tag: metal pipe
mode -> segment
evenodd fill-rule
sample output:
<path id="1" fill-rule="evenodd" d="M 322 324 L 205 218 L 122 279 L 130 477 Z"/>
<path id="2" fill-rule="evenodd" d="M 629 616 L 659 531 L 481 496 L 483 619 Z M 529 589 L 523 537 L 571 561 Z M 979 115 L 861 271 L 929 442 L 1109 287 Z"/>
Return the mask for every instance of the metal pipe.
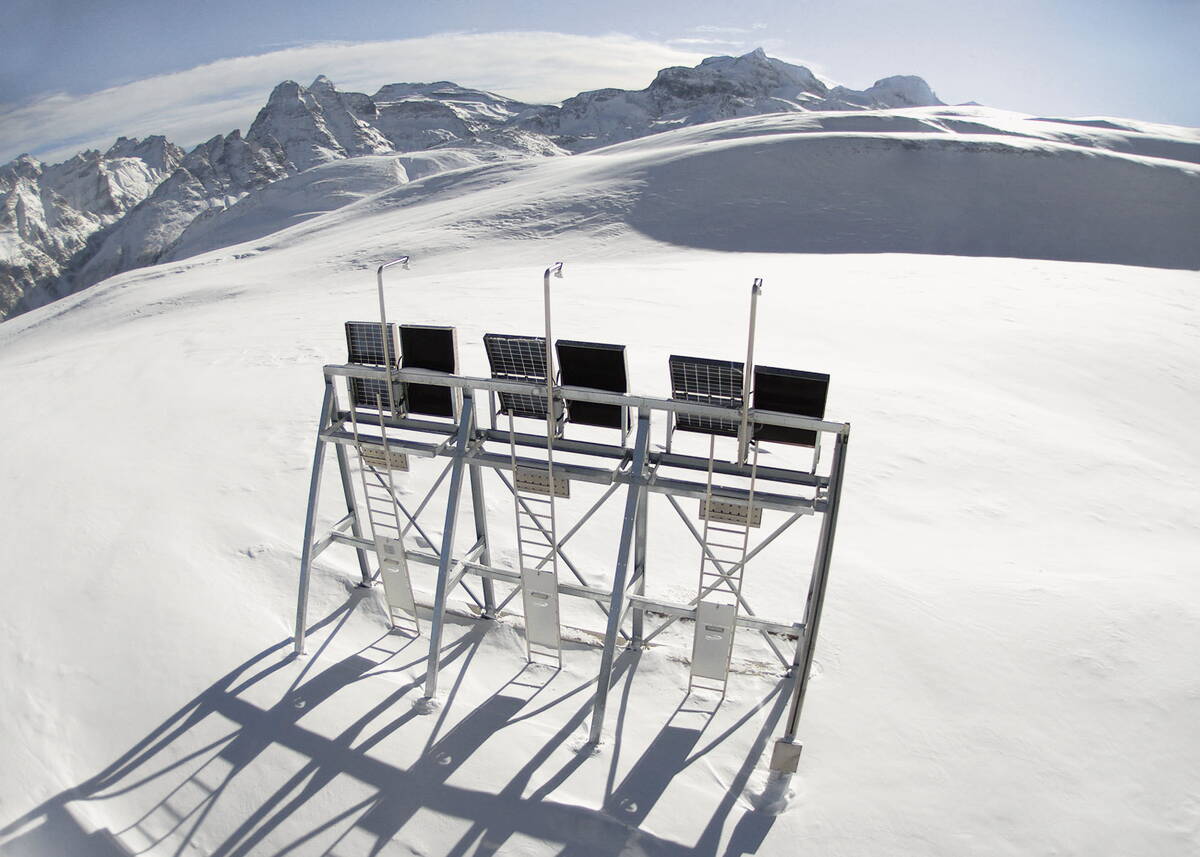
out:
<path id="1" fill-rule="evenodd" d="M 390 412 L 394 415 L 396 411 L 391 376 L 392 369 L 385 304 L 383 273 L 385 269 L 398 264 L 407 270 L 409 266 L 409 256 L 405 255 L 379 266 L 377 270 L 377 283 L 380 323 L 381 340 L 383 347 L 384 365 L 388 373 L 388 379 L 386 385 Z"/>
<path id="2" fill-rule="evenodd" d="M 725 420 L 730 419 L 732 409 L 723 407 L 680 400 L 619 393 L 569 385 L 558 385 L 558 393 L 567 399 L 641 409 L 648 409 Z M 393 379 L 439 386 L 539 395 L 544 392 L 544 385 L 539 383 L 469 376 L 458 376 L 421 369 L 407 368 L 392 372 Z M 793 414 L 752 408 L 748 414 L 749 420 L 759 423 L 834 433 L 849 433 L 849 423 L 841 423 Z M 326 376 L 337 376 L 382 379 L 387 376 L 383 369 L 371 366 L 330 364 L 323 367 Z"/>
<path id="3" fill-rule="evenodd" d="M 795 680 L 784 736 L 776 742 L 776 751 L 772 765 L 773 770 L 784 774 L 794 772 L 798 749 L 794 747 L 800 717 L 808 684 L 830 568 L 843 479 L 848 438 L 839 435 L 835 443 L 830 479 L 829 502 L 822 525 L 814 568 L 807 599 L 802 636 L 798 644 L 793 668 Z"/>
<path id="4" fill-rule="evenodd" d="M 474 410 L 474 403 L 471 391 L 465 390 L 460 424 L 456 439 L 456 456 L 451 476 L 439 561 L 431 630 L 425 693 L 425 698 L 432 699 L 436 694 L 440 660 L 440 650 L 450 569 L 457 523 L 458 502 L 460 497 L 470 428 Z"/>
<path id="5" fill-rule="evenodd" d="M 631 482 L 628 490 L 611 596 L 605 640 L 596 690 L 589 736 L 589 744 L 598 745 L 601 741 L 604 717 L 610 685 L 616 640 L 623 611 L 626 581 L 635 529 L 638 503 L 641 493 L 637 482 Z M 645 466 L 651 420 L 649 411 L 639 412 L 632 471 L 640 480 Z"/>
<path id="6" fill-rule="evenodd" d="M 742 392 L 743 400 L 741 422 L 738 438 L 738 463 L 744 467 L 750 438 L 748 433 L 751 384 L 753 369 L 753 359 L 756 323 L 756 308 L 757 300 L 762 290 L 762 278 L 755 278 L 752 284 L 747 352 L 747 356 L 743 371 L 743 388 Z"/>
<path id="7" fill-rule="evenodd" d="M 546 381 L 547 431 L 546 439 L 547 461 L 547 476 L 550 489 L 549 502 L 550 530 L 550 549 L 551 565 L 557 581 L 558 563 L 558 554 L 554 472 L 553 451 L 555 432 L 554 405 L 554 371 L 551 320 L 550 278 L 554 276 L 561 279 L 563 262 L 559 260 L 544 271 L 544 292 Z"/>
<path id="8" fill-rule="evenodd" d="M 301 559 L 294 638 L 294 651 L 296 655 L 304 654 L 309 583 L 314 544 L 315 522 L 320 491 L 325 445 L 326 441 L 322 437 L 322 431 L 333 409 L 333 380 L 327 377 L 321 412 L 314 455 L 304 533 L 304 540 Z"/>

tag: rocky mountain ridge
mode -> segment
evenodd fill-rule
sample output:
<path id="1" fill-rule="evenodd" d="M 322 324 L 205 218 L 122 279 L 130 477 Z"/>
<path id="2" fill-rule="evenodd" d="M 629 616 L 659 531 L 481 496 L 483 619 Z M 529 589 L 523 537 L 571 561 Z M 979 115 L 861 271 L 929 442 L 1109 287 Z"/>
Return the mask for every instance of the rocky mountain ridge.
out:
<path id="1" fill-rule="evenodd" d="M 0 319 L 48 302 L 110 276 L 168 258 L 185 231 L 279 180 L 340 159 L 448 149 L 445 165 L 520 157 L 573 154 L 675 128 L 742 116 L 809 110 L 857 110 L 942 104 L 921 78 L 889 77 L 863 91 L 828 86 L 808 69 L 769 57 L 760 49 L 738 57 L 709 57 L 694 68 L 664 68 L 643 91 L 604 89 L 581 93 L 557 106 L 533 105 L 448 82 L 389 84 L 372 95 L 339 91 L 326 76 L 319 76 L 307 87 L 290 80 L 277 85 L 244 136 L 238 131 L 216 136 L 186 153 L 160 136 L 140 141 L 122 138 L 105 153 L 85 152 L 62 164 L 48 166 L 26 155 L 0 168 Z M 395 180 L 408 180 L 403 167 Z"/>

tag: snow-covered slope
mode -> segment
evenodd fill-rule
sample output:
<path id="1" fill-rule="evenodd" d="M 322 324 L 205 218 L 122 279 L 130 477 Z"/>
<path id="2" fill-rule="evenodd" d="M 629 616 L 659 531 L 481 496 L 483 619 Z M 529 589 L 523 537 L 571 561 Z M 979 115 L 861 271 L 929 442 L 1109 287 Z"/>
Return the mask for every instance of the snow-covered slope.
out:
<path id="1" fill-rule="evenodd" d="M 937 107 L 893 113 L 749 118 L 682 130 L 569 158 L 466 166 L 385 189 L 295 224 L 300 209 L 390 165 L 378 156 L 321 167 L 348 172 L 293 189 L 268 215 L 286 229 L 240 244 L 121 275 L 0 325 L 0 384 L 25 417 L 10 422 L 0 465 L 3 713 L 0 723 L 0 848 L 11 854 L 304 854 L 756 855 L 1189 854 L 1200 842 L 1200 681 L 1196 673 L 1200 480 L 1200 302 L 1195 271 L 1062 261 L 1100 252 L 1071 220 L 1129 231 L 1113 252 L 1185 257 L 1196 197 L 1196 166 L 1100 147 L 1100 140 L 1142 141 L 1152 129 L 1081 126 Z M 773 817 L 759 803 L 786 687 L 749 635 L 739 638 L 730 695 L 711 718 L 685 698 L 689 631 L 665 634 L 642 656 L 621 655 L 603 752 L 580 754 L 598 653 L 585 634 L 573 631 L 561 674 L 524 668 L 520 620 L 456 620 L 445 641 L 442 709 L 417 710 L 426 642 L 387 634 L 379 593 L 353 590 L 354 556 L 338 547 L 321 556 L 313 586 L 311 656 L 288 658 L 300 538 L 323 363 L 343 360 L 342 321 L 374 313 L 373 266 L 404 251 L 415 266 L 390 280 L 392 314 L 402 322 L 457 324 L 464 372 L 485 374 L 482 333 L 540 331 L 542 267 L 564 257 L 568 278 L 556 283 L 555 332 L 561 337 L 627 343 L 633 390 L 665 394 L 671 352 L 740 359 L 749 278 L 765 277 L 756 361 L 831 373 L 830 417 L 853 422 L 845 496 L 816 668 L 802 722 L 805 750 L 790 809 Z M 866 190 L 908 201 L 915 217 L 969 220 L 987 241 L 1034 243 L 1032 229 L 999 215 L 1018 210 L 1046 232 L 1056 261 L 938 256 L 935 232 L 920 254 L 793 253 L 819 233 L 837 250 L 875 235 L 913 237 L 893 220 L 864 217 L 838 239 L 839 205 L 880 210 Z M 744 586 L 752 603 L 802 604 L 811 527 L 752 562 Z M 653 506 L 649 591 L 673 597 L 694 590 L 697 556 L 667 507 Z M 579 531 L 571 555 L 594 581 L 610 580 L 612 512 Z M 958 193 L 926 164 L 978 159 L 980 182 Z M 402 488 L 416 498 L 438 473 L 416 461 Z M 809 194 L 792 176 L 814 157 L 827 177 Z M 949 122 L 1005 123 L 1006 136 L 950 130 Z M 497 526 L 495 562 L 512 563 L 512 531 Z M 918 191 L 882 177 L 881 161 L 913 174 Z M 1121 191 L 1129 217 L 1089 212 Z M 487 485 L 498 519 L 511 512 L 498 482 Z M 595 617 L 570 607 L 567 624 L 594 628 Z M 427 600 L 432 576 L 419 568 L 418 589 Z M 880 182 L 854 183 L 861 167 Z"/>

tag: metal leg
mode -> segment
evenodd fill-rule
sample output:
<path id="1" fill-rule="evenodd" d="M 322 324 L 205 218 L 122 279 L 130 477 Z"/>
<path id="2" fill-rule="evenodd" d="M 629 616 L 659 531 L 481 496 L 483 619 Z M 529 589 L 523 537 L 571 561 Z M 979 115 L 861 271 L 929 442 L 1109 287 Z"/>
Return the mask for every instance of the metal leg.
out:
<path id="1" fill-rule="evenodd" d="M 464 389 L 463 408 L 456 438 L 455 455 L 451 476 L 438 570 L 430 639 L 425 697 L 430 699 L 436 694 L 438 674 L 440 663 L 440 651 L 450 568 L 453 561 L 453 547 L 457 521 L 458 502 L 461 494 L 462 478 L 474 414 L 474 402 L 472 392 Z"/>
<path id="2" fill-rule="evenodd" d="M 645 595 L 645 584 L 648 520 L 648 491 L 643 485 L 639 490 L 639 495 L 634 538 L 634 571 L 633 576 L 636 594 Z M 642 648 L 644 629 L 644 609 L 635 605 L 632 610 L 632 629 L 629 648 L 636 650 Z"/>
<path id="3" fill-rule="evenodd" d="M 793 668 L 795 680 L 784 736 L 776 742 L 771 764 L 772 770 L 780 774 L 792 774 L 797 768 L 800 746 L 795 740 L 812 664 L 830 566 L 840 500 L 848 437 L 843 433 L 837 436 L 833 454 L 827 504 L 820 534 L 818 548 L 806 604 L 803 634 L 798 644 Z"/>
<path id="4" fill-rule="evenodd" d="M 648 410 L 640 410 L 631 471 L 632 478 L 627 496 L 610 604 L 605 640 L 596 690 L 589 739 L 592 744 L 600 744 L 613 663 L 625 592 L 626 582 L 640 496 L 646 460 L 650 425 L 650 414 Z"/>
<path id="5" fill-rule="evenodd" d="M 472 501 L 474 523 L 477 539 L 483 546 L 478 560 L 484 565 L 491 566 L 490 544 L 488 535 L 486 506 L 481 468 L 479 464 L 470 464 L 469 469 L 469 484 Z M 483 616 L 487 618 L 496 618 L 497 612 L 493 579 L 485 577 L 482 582 L 484 599 Z"/>
<path id="6" fill-rule="evenodd" d="M 326 377 L 326 386 L 318 426 L 318 434 L 314 455 L 304 533 L 304 542 L 302 550 L 294 643 L 294 652 L 298 655 L 303 654 L 306 628 L 306 617 L 316 515 L 319 499 L 325 447 L 326 443 L 321 436 L 329 422 L 334 400 L 332 379 Z"/>

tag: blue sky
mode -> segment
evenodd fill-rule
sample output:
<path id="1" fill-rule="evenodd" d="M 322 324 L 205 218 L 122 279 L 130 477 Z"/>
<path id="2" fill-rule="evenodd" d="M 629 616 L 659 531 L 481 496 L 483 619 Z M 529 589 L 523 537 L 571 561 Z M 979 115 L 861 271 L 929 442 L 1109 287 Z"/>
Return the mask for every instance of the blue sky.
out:
<path id="1" fill-rule="evenodd" d="M 807 65 L 836 82 L 859 88 L 890 74 L 920 74 L 946 102 L 968 101 L 1044 115 L 1110 115 L 1200 127 L 1200 0 L 892 0 L 763 0 L 668 2 L 617 0 L 587 4 L 542 1 L 494 3 L 448 0 L 435 2 L 227 0 L 172 4 L 156 0 L 5 0 L 5 49 L 0 52 L 0 162 L 26 150 L 53 161 L 85 146 L 103 146 L 121 132 L 137 136 L 160 131 L 185 146 L 250 123 L 275 82 L 290 77 L 307 84 L 317 72 L 328 74 L 339 86 L 371 92 L 388 81 L 448 79 L 535 101 L 558 101 L 588 87 L 644 87 L 659 67 L 762 46 L 773 56 Z"/>

